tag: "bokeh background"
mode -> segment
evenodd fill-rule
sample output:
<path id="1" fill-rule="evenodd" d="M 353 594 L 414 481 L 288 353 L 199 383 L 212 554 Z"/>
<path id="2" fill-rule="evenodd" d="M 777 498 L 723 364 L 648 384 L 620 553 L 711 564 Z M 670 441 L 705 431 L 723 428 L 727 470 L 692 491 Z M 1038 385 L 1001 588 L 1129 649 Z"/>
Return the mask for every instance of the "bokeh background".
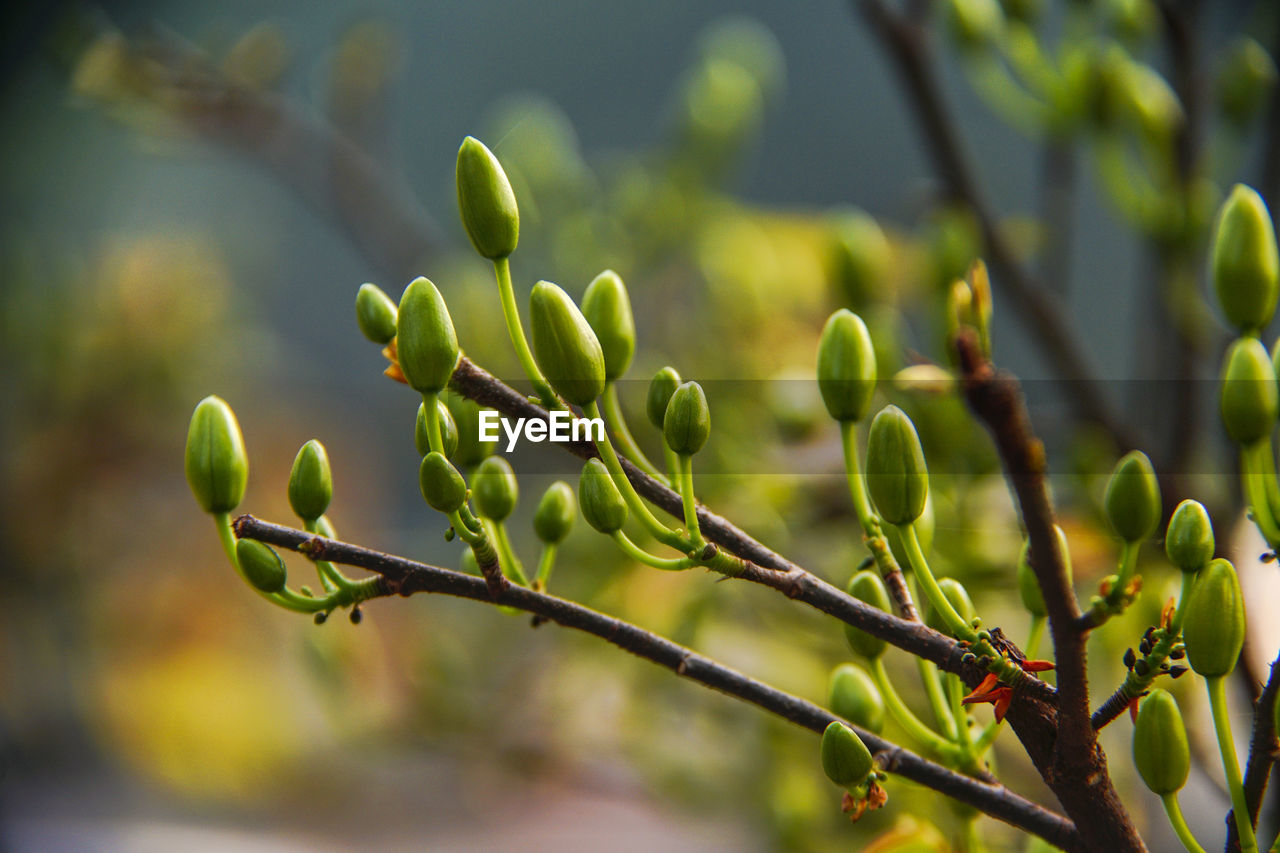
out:
<path id="1" fill-rule="evenodd" d="M 268 607 L 236 580 L 181 477 L 182 444 L 191 407 L 207 393 L 221 394 L 239 413 L 252 462 L 246 512 L 289 522 L 284 483 L 298 445 L 318 437 L 333 459 L 336 493 L 329 517 L 349 540 L 454 567 L 460 555 L 417 495 L 413 396 L 380 375 L 385 362 L 354 325 L 355 288 L 371 280 L 396 297 L 412 275 L 427 274 L 445 291 L 466 352 L 501 377 L 518 376 L 487 266 L 470 251 L 455 214 L 453 155 L 467 133 L 484 138 L 508 167 L 522 207 L 521 246 L 512 263 L 519 294 L 544 277 L 578 295 L 598 270 L 614 267 L 631 286 L 641 346 L 623 397 L 643 446 L 659 447 L 642 417 L 644 379 L 666 362 L 708 386 L 716 432 L 698 464 L 705 500 L 769 544 L 840 584 L 862 559 L 840 475 L 839 444 L 808 379 L 822 319 L 843 304 L 869 318 L 885 378 L 913 361 L 945 364 L 943 294 L 982 248 L 971 216 L 947 202 L 887 54 L 853 3 L 815 2 L 296 3 L 256 2 L 14 6 L 4 11 L 0 234 L 3 459 L 0 664 L 0 850 L 845 850 L 876 838 L 883 849 L 944 849 L 958 818 L 940 798 L 894 781 L 889 808 L 850 828 L 818 766 L 814 737 L 589 640 L 468 602 L 422 598 L 371 602 L 360 626 L 336 618 L 323 626 Z M 1204 298 L 1202 250 L 1210 213 L 1231 181 L 1260 182 L 1275 142 L 1266 95 L 1249 115 L 1231 116 L 1215 94 L 1244 34 L 1273 52 L 1280 16 L 1268 2 L 1196 3 L 1203 162 L 1189 191 L 1115 157 L 1157 158 L 1175 85 L 1148 82 L 1123 119 L 1080 118 L 1064 131 L 1038 119 L 992 77 L 941 2 L 931 19 L 943 88 L 972 165 L 1021 260 L 1050 278 L 1103 383 L 1098 393 L 1175 451 L 1181 429 L 1197 436 L 1167 470 L 1235 527 L 1239 502 L 1211 400 L 1224 330 Z M 784 689 L 821 702 L 830 668 L 849 657 L 838 627 L 765 591 L 637 569 L 580 523 L 558 567 L 552 590 L 656 629 Z M 1020 640 L 1028 620 L 1010 591 L 1020 532 L 989 446 L 956 397 L 886 388 L 921 423 L 935 479 L 935 560 L 970 587 L 985 618 Z M 1096 503 L 1119 446 L 1076 421 L 1032 330 L 1003 304 L 996 276 L 996 358 L 1023 376 L 1050 446 L 1081 593 L 1088 594 L 1116 558 Z M 1176 83 L 1162 19 L 1153 3 L 1045 4 L 1035 27 L 1049 56 L 1065 44 L 1112 47 Z M 516 544 L 533 560 L 529 514 L 548 482 L 577 477 L 571 458 L 530 447 L 514 455 L 522 486 Z M 1157 615 L 1163 595 L 1151 595 L 1093 648 L 1097 683 L 1118 683 L 1121 653 Z M 1250 653 L 1275 655 L 1275 600 L 1246 531 L 1234 538 L 1256 593 Z M 1195 829 L 1212 840 L 1227 801 L 1207 759 L 1185 804 Z M 1113 769 L 1135 814 L 1160 816 L 1127 764 L 1127 720 L 1108 733 Z M 1032 797 L 1049 797 L 1008 737 L 995 753 L 1001 772 Z M 1198 693 L 1182 691 L 1201 749 L 1213 754 Z M 1173 386 L 1204 386 L 1195 413 L 1174 412 Z M 1023 849 L 1025 840 L 989 821 L 982 826 L 993 848 Z M 1151 548 L 1148 587 L 1158 592 L 1176 579 Z M 893 657 L 904 694 L 919 699 L 908 659 Z M 1160 214 L 1181 204 L 1187 222 L 1174 229 Z M 1200 358 L 1188 373 L 1177 363 L 1188 347 Z"/>

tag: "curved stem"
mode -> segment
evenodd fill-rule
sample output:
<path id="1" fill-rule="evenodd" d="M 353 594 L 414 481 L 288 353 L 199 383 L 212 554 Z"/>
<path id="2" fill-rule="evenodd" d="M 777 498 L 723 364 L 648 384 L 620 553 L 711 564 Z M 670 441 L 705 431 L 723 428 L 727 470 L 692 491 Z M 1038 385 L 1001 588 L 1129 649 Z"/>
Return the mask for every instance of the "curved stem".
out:
<path id="1" fill-rule="evenodd" d="M 1184 818 L 1179 805 L 1176 792 L 1162 795 L 1163 805 L 1173 830 L 1188 853 L 1205 853 L 1204 849 L 1193 835 Z"/>
<path id="2" fill-rule="evenodd" d="M 624 456 L 628 457 L 638 468 L 661 482 L 669 482 L 674 484 L 674 480 L 670 480 L 649 460 L 631 434 L 620 405 L 616 388 L 616 382 L 610 382 L 606 386 L 602 401 L 602 408 L 606 423 L 613 434 Z"/>
<path id="3" fill-rule="evenodd" d="M 991 747 L 1002 728 L 1003 720 L 997 720 L 993 719 L 984 729 L 981 734 L 974 742 L 974 756 L 980 758 Z"/>
<path id="4" fill-rule="evenodd" d="M 1253 521 L 1271 548 L 1280 547 L 1280 525 L 1278 525 L 1267 494 L 1267 473 L 1270 469 L 1274 478 L 1274 462 L 1269 451 L 1270 442 L 1259 442 L 1255 445 L 1241 449 L 1241 466 L 1244 489 L 1251 511 Z"/>
<path id="5" fill-rule="evenodd" d="M 846 475 L 856 516 L 865 533 L 870 534 L 874 527 L 878 532 L 880 525 L 878 516 L 872 510 L 866 487 L 865 476 L 861 468 L 857 440 L 857 423 L 853 421 L 840 421 L 840 427 Z"/>
<path id="6" fill-rule="evenodd" d="M 252 584 L 244 573 L 237 556 L 236 549 L 236 536 L 232 529 L 230 520 L 229 513 L 218 513 L 213 515 L 215 523 L 224 552 L 235 571 L 245 583 L 259 595 L 269 601 L 283 607 L 300 612 L 298 608 L 290 603 L 280 594 L 264 592 Z"/>
<path id="7" fill-rule="evenodd" d="M 699 564 L 691 558 L 661 558 L 644 551 L 619 530 L 613 533 L 612 537 L 626 555 L 641 563 L 658 569 L 671 571 L 684 570 Z"/>
<path id="8" fill-rule="evenodd" d="M 322 584 L 327 592 L 331 593 L 336 590 L 344 590 L 352 588 L 356 583 L 342 574 L 332 563 L 327 561 L 317 560 L 315 564 Z M 319 534 L 318 520 L 304 520 L 304 527 L 309 533 Z"/>
<path id="9" fill-rule="evenodd" d="M 917 717 L 903 701 L 895 689 L 885 668 L 883 654 L 870 662 L 872 675 L 885 700 L 886 708 L 904 731 L 927 750 L 941 757 L 955 758 L 955 745 L 931 729 Z"/>
<path id="10" fill-rule="evenodd" d="M 543 403 L 549 410 L 564 408 L 535 362 L 524 333 L 515 297 L 509 266 L 509 259 L 504 257 L 493 261 L 504 316 L 509 336 L 516 350 L 517 356 L 525 372 Z"/>
<path id="11" fill-rule="evenodd" d="M 686 531 L 696 549 L 700 549 L 706 544 L 701 534 L 697 517 L 697 505 L 693 487 L 692 470 L 692 455 L 684 455 L 679 457 L 680 467 L 679 486 L 682 498 Z"/>
<path id="12" fill-rule="evenodd" d="M 956 740 L 967 764 L 971 761 L 973 756 L 973 741 L 966 711 L 961 702 L 965 692 L 964 687 L 958 676 L 949 674 L 943 676 L 945 692 L 948 700 L 950 713 L 956 724 L 957 735 Z"/>
<path id="13" fill-rule="evenodd" d="M 1205 677 L 1214 725 L 1236 823 L 1240 838 L 1241 853 L 1257 853 L 1258 847 L 1244 794 L 1242 777 L 1229 720 L 1223 676 Z"/>
<path id="14" fill-rule="evenodd" d="M 532 587 L 536 591 L 542 591 L 546 589 L 554 564 L 557 552 L 557 545 L 550 543 L 544 543 Z"/>
<path id="15" fill-rule="evenodd" d="M 666 480 L 673 489 L 679 478 L 679 457 L 663 440 L 663 446 L 665 463 L 668 473 Z"/>
<path id="16" fill-rule="evenodd" d="M 914 523 L 896 526 L 901 535 L 903 545 L 909 562 L 920 582 L 931 606 L 938 612 L 957 639 L 972 642 L 978 640 L 978 636 L 970 624 L 959 615 L 938 586 L 920 546 Z"/>
<path id="17" fill-rule="evenodd" d="M 690 544 L 679 534 L 667 527 L 654 516 L 639 496 L 622 468 L 616 452 L 606 430 L 601 441 L 595 441 L 597 450 L 611 477 L 620 491 L 632 514 L 636 516 L 649 533 L 661 542 L 684 553 L 690 550 Z M 602 418 L 598 404 L 593 402 L 584 407 L 588 416 L 594 418 Z"/>
<path id="18" fill-rule="evenodd" d="M 509 540 L 504 522 L 490 519 L 494 535 L 494 541 L 497 548 L 502 566 L 506 569 L 511 578 L 523 586 L 528 586 L 529 582 Z"/>

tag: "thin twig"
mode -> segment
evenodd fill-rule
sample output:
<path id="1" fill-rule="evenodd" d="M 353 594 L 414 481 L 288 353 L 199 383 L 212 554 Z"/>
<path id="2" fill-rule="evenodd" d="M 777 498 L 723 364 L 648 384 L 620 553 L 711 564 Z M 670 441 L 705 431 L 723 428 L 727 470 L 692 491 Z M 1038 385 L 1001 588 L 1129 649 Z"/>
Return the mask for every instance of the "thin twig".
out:
<path id="1" fill-rule="evenodd" d="M 839 718 L 819 706 L 766 685 L 647 630 L 567 600 L 512 584 L 493 599 L 484 581 L 478 577 L 401 558 L 242 515 L 234 521 L 237 535 L 301 552 L 309 558 L 359 567 L 383 575 L 387 594 L 439 593 L 522 609 L 548 621 L 589 633 L 698 683 L 760 707 L 795 724 L 819 733 Z M 1036 835 L 1066 850 L 1081 849 L 1081 840 L 1070 821 L 1000 786 L 964 776 L 893 744 L 868 731 L 854 728 L 873 753 L 885 752 L 892 758 L 886 769 Z"/>

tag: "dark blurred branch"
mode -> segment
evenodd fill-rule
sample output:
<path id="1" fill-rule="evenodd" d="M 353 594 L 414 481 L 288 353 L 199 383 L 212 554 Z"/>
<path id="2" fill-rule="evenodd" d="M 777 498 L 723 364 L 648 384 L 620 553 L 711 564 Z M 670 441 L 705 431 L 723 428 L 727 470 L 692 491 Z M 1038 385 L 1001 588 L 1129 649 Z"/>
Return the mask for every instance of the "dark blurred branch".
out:
<path id="1" fill-rule="evenodd" d="M 1275 727 L 1275 706 L 1280 696 L 1280 655 L 1271 664 L 1269 676 L 1254 705 L 1253 728 L 1243 785 L 1252 823 L 1257 826 L 1262 800 L 1266 792 L 1273 765 L 1280 760 L 1280 742 Z M 1239 849 L 1238 831 L 1235 827 L 1233 813 L 1226 817 L 1228 829 L 1228 850 Z"/>
<path id="2" fill-rule="evenodd" d="M 1263 133 L 1263 158 L 1259 189 L 1270 210 L 1275 211 L 1280 200 L 1280 85 L 1272 89 L 1269 108 L 1266 113 L 1265 129 Z M 1272 14 L 1273 29 L 1268 52 L 1273 58 L 1280 57 L 1280 14 Z"/>
<path id="3" fill-rule="evenodd" d="M 954 341 L 969 406 L 990 430 L 1020 508 L 1030 546 L 1030 563 L 1043 595 L 1052 636 L 1058 683 L 1057 730 L 1049 768 L 1041 767 L 1041 773 L 1077 825 L 1087 846 L 1098 850 L 1145 849 L 1113 785 L 1090 718 L 1087 676 L 1087 632 L 1080 623 L 1080 613 L 1059 545 L 1045 474 L 1047 464 L 1043 444 L 1034 435 L 1018 383 L 1010 374 L 999 372 L 984 358 L 973 330 L 962 329 Z"/>
<path id="4" fill-rule="evenodd" d="M 316 536 L 304 531 L 272 524 L 244 514 L 235 521 L 236 535 L 295 550 L 310 558 L 359 567 L 382 575 L 388 594 L 438 593 L 521 609 L 545 620 L 593 635 L 704 686 L 754 705 L 819 734 L 838 717 L 818 706 L 753 679 L 647 630 L 560 598 L 512 584 L 494 598 L 481 578 Z M 855 726 L 857 733 L 873 753 L 883 753 L 886 770 L 941 793 L 1068 850 L 1081 850 L 1081 838 L 1068 820 L 1002 787 L 959 774 Z"/>

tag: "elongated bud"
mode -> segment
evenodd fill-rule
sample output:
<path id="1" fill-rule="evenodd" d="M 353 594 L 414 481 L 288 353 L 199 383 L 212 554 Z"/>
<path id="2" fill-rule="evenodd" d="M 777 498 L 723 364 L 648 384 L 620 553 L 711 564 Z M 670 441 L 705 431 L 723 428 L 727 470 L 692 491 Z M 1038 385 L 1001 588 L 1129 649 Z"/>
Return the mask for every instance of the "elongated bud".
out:
<path id="1" fill-rule="evenodd" d="M 958 581 L 952 578 L 940 578 L 937 583 L 944 596 L 965 623 L 971 623 L 976 615 L 976 611 L 969 595 L 963 585 Z M 944 620 L 940 611 L 936 608 L 930 607 L 927 612 L 925 621 L 928 626 L 939 632 L 950 636 L 953 633 Z"/>
<path id="2" fill-rule="evenodd" d="M 504 521 L 515 508 L 518 497 L 518 487 L 516 477 L 509 463 L 501 456 L 489 456 L 481 462 L 473 475 L 472 488 L 476 508 L 481 516 L 497 521 Z"/>
<path id="3" fill-rule="evenodd" d="M 533 526 L 536 534 L 541 541 L 548 544 L 559 544 L 569 535 L 576 517 L 576 503 L 572 488 L 564 481 L 557 481 L 551 485 L 543 495 L 536 509 L 533 519 Z"/>
<path id="4" fill-rule="evenodd" d="M 666 443 L 674 452 L 682 456 L 694 455 L 705 445 L 710 433 L 710 417 L 709 408 L 703 388 L 696 382 L 690 381 L 680 385 L 672 395 L 664 415 L 663 432 Z"/>
<path id="5" fill-rule="evenodd" d="M 437 393 L 445 389 L 459 359 L 460 353 L 453 324 L 443 297 L 431 281 L 419 276 L 411 282 L 402 295 L 398 311 L 396 343 L 398 363 L 409 385 L 421 393 Z"/>
<path id="6" fill-rule="evenodd" d="M 821 760 L 824 771 L 830 780 L 841 787 L 849 788 L 860 785 L 874 769 L 874 762 L 871 753 L 853 730 L 840 721 L 833 721 L 824 731 L 821 744 Z"/>
<path id="7" fill-rule="evenodd" d="M 1156 475 L 1148 457 L 1140 451 L 1134 450 L 1123 456 L 1114 469 L 1107 486 L 1104 502 L 1107 517 L 1115 533 L 1125 542 L 1139 542 L 1149 537 L 1159 523 L 1161 503 Z"/>
<path id="8" fill-rule="evenodd" d="M 277 553 L 267 545 L 252 539 L 239 539 L 236 543 L 236 557 L 242 571 L 251 585 L 262 592 L 269 594 L 281 591 L 285 586 L 287 578 L 286 567 Z"/>
<path id="9" fill-rule="evenodd" d="M 454 457 L 459 445 L 459 432 L 450 409 L 443 401 L 437 400 L 438 423 L 440 431 L 443 453 L 450 458 Z M 429 429 L 424 402 L 419 405 L 415 423 L 414 445 L 421 457 L 431 453 Z M 477 440 L 473 435 L 473 440 Z"/>
<path id="10" fill-rule="evenodd" d="M 469 135 L 464 140 L 458 152 L 456 167 L 456 179 L 459 210 L 462 222 L 470 240 L 478 253 L 488 259 L 495 260 L 507 257 L 516 250 L 519 234 L 519 215 L 517 203 L 509 181 L 499 161 L 485 145 Z"/>
<path id="11" fill-rule="evenodd" d="M 1227 320 L 1245 334 L 1255 333 L 1267 325 L 1274 314 L 1280 289 L 1280 264 L 1274 227 L 1265 203 L 1256 191 L 1242 184 L 1237 184 L 1219 211 L 1212 248 L 1210 272 L 1217 298 Z"/>
<path id="12" fill-rule="evenodd" d="M 864 570 L 856 573 L 851 579 L 847 587 L 848 594 L 863 602 L 886 612 L 890 612 L 890 603 L 887 591 L 879 574 L 872 570 Z M 873 660 L 881 656 L 887 650 L 887 641 L 849 625 L 844 625 L 844 631 L 848 645 L 853 652 L 869 660 Z"/>
<path id="13" fill-rule="evenodd" d="M 1165 550 L 1169 561 L 1183 572 L 1195 573 L 1205 567 L 1213 557 L 1215 546 L 1215 537 L 1211 521 L 1203 505 L 1194 500 L 1188 499 L 1180 503 L 1171 517 L 1165 536 Z"/>
<path id="14" fill-rule="evenodd" d="M 604 360 L 606 380 L 613 381 L 622 377 L 630 365 L 636 348 L 636 335 L 630 299 L 626 287 L 617 273 L 611 270 L 606 270 L 598 275 L 588 286 L 582 301 L 582 313 L 594 331 L 601 347 Z"/>
<path id="15" fill-rule="evenodd" d="M 358 290 L 356 302 L 356 314 L 359 328 L 368 340 L 381 345 L 387 345 L 397 334 L 397 306 L 383 290 L 370 283 L 364 283 Z"/>
<path id="16" fill-rule="evenodd" d="M 831 711 L 858 726 L 878 734 L 883 730 L 886 712 L 883 697 L 871 676 L 857 664 L 847 663 L 837 667 L 831 674 L 828 687 L 828 705 Z"/>
<path id="17" fill-rule="evenodd" d="M 237 507 L 243 498 L 247 482 L 248 462 L 239 425 L 230 407 L 220 397 L 210 396 L 202 400 L 195 409 L 190 422 L 184 461 L 187 480 L 200 506 L 208 513 L 229 513 Z"/>
<path id="18" fill-rule="evenodd" d="M 868 491 L 882 517 L 891 524 L 904 525 L 917 520 L 923 512 L 928 490 L 928 476 L 922 448 L 914 426 L 909 417 L 898 407 L 890 405 L 877 414 L 872 423 L 868 437 L 866 471 Z"/>
<path id="19" fill-rule="evenodd" d="M 1221 109 L 1228 119 L 1238 125 L 1246 125 L 1260 114 L 1277 79 L 1277 67 L 1267 51 L 1253 38 L 1243 37 L 1230 48 L 1226 61 L 1217 82 L 1217 87 Z"/>
<path id="20" fill-rule="evenodd" d="M 825 405 L 832 418 L 840 421 L 861 421 L 869 410 L 876 383 L 876 360 L 870 336 L 861 318 L 847 309 L 840 309 L 830 316 L 824 328 L 818 345 L 817 364 L 818 385 Z"/>
<path id="21" fill-rule="evenodd" d="M 324 514 L 332 498 L 332 478 L 329 461 L 325 449 L 321 443 L 314 439 L 305 443 L 296 455 L 288 485 L 288 498 L 293 511 L 301 518 L 308 521 L 314 521 Z"/>
<path id="22" fill-rule="evenodd" d="M 829 251 L 833 276 L 845 304 L 859 307 L 884 295 L 884 286 L 892 261 L 892 250 L 883 230 L 873 217 L 860 210 L 843 211 L 833 224 L 833 234 Z"/>
<path id="23" fill-rule="evenodd" d="M 1026 610 L 1034 616 L 1043 617 L 1047 615 L 1047 610 L 1039 584 L 1030 562 L 1030 540 L 1024 540 L 1017 567 L 1017 578 L 1020 597 Z M 1072 567 L 1066 534 L 1060 526 L 1056 525 L 1054 527 L 1065 566 L 1068 584 L 1072 582 Z"/>
<path id="24" fill-rule="evenodd" d="M 1244 643 L 1245 629 L 1245 606 L 1239 581 L 1233 565 L 1225 559 L 1214 559 L 1198 576 L 1185 612 L 1183 630 L 1188 662 L 1194 671 L 1205 677 L 1228 675 L 1234 668 Z"/>
<path id="25" fill-rule="evenodd" d="M 453 394 L 446 394 L 444 399 L 457 430 L 457 449 L 451 456 L 459 465 L 470 466 L 475 465 L 494 452 L 497 446 L 497 441 L 481 441 L 479 429 L 481 406 L 470 399 Z"/>
<path id="26" fill-rule="evenodd" d="M 674 368 L 667 366 L 659 370 L 654 376 L 649 385 L 646 402 L 646 414 L 651 423 L 659 429 L 663 428 L 666 410 L 671 397 L 681 383 L 681 378 Z"/>
<path id="27" fill-rule="evenodd" d="M 420 464 L 419 481 L 421 492 L 428 505 L 437 511 L 448 514 L 459 510 L 466 499 L 467 487 L 462 476 L 443 454 L 433 451 L 425 456 Z"/>
<path id="28" fill-rule="evenodd" d="M 1163 689 L 1155 688 L 1140 704 L 1134 727 L 1132 746 L 1134 762 L 1146 786 L 1155 794 L 1162 795 L 1175 793 L 1185 785 L 1190 770 L 1190 756 L 1187 736 L 1178 706 L 1173 696 Z"/>
<path id="29" fill-rule="evenodd" d="M 607 470 L 601 461 L 595 458 L 588 460 L 581 473 L 578 488 L 578 499 L 582 514 L 591 527 L 604 534 L 611 534 L 621 529 L 628 517 L 628 509 L 621 494 L 609 475 Z"/>
<path id="30" fill-rule="evenodd" d="M 570 403 L 584 407 L 595 401 L 605 388 L 605 371 L 604 358 L 600 343 L 590 325 L 566 292 L 554 283 L 539 281 L 532 289 L 530 307 L 533 351 L 539 367 L 556 391 Z"/>
<path id="31" fill-rule="evenodd" d="M 1222 377 L 1220 407 L 1224 425 L 1233 441 L 1242 446 L 1250 446 L 1270 435 L 1275 426 L 1280 408 L 1280 391 L 1273 363 L 1264 346 L 1256 338 L 1242 337 L 1234 342 L 1228 352 Z"/>

